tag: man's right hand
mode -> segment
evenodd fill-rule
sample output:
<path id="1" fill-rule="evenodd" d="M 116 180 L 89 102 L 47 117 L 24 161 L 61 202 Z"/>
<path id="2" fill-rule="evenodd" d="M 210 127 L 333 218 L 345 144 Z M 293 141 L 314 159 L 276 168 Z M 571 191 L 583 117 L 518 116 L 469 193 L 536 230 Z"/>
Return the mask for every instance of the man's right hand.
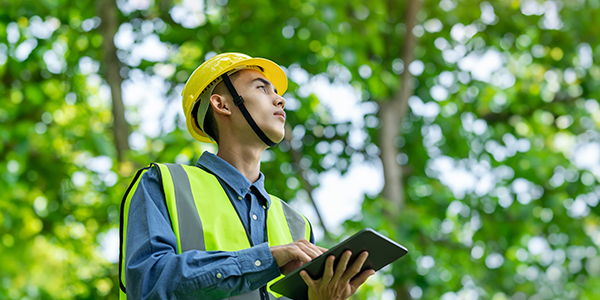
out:
<path id="1" fill-rule="evenodd" d="M 334 271 L 334 264 L 335 258 L 332 254 L 327 258 L 323 277 L 317 280 L 313 280 L 304 269 L 300 274 L 308 287 L 309 300 L 345 300 L 355 293 L 358 288 L 371 276 L 376 272 L 372 269 L 366 270 L 359 274 L 368 256 L 368 252 L 362 252 L 352 266 L 348 266 L 349 260 L 352 254 L 348 249 L 342 255 Z"/>
<path id="2" fill-rule="evenodd" d="M 328 249 L 320 247 L 311 243 L 305 239 L 302 239 L 286 245 L 270 247 L 271 252 L 277 263 L 280 268 L 280 272 L 285 275 L 302 266 L 303 264 L 308 262 L 326 252 Z"/>

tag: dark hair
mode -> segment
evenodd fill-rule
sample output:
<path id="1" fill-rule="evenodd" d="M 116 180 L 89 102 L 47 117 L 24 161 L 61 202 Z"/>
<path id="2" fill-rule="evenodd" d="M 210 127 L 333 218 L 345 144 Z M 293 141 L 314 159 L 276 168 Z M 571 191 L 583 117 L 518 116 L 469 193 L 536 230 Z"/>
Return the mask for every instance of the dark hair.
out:
<path id="1" fill-rule="evenodd" d="M 204 129 L 205 133 L 215 140 L 216 143 L 219 144 L 219 132 L 217 123 L 215 118 L 214 117 L 214 113 L 213 109 L 211 105 L 209 105 L 204 121 Z"/>

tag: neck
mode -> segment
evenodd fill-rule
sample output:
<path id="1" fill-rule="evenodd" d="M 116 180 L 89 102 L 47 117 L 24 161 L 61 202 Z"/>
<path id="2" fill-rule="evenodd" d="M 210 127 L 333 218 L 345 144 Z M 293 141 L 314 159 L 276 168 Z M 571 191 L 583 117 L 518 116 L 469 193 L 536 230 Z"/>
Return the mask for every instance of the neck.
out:
<path id="1" fill-rule="evenodd" d="M 253 147 L 246 144 L 245 145 L 237 143 L 228 143 L 228 141 L 222 141 L 226 143 L 220 143 L 218 151 L 216 155 L 229 163 L 238 170 L 249 180 L 252 182 L 258 180 L 260 172 L 260 159 L 262 154 L 266 148 L 266 145 L 257 145 Z"/>

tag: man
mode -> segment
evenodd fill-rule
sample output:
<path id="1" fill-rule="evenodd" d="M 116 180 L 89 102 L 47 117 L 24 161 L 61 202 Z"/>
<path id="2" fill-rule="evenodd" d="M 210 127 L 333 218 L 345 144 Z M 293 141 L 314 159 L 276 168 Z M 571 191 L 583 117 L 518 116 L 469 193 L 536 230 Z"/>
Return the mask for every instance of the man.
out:
<path id="1" fill-rule="evenodd" d="M 205 152 L 194 166 L 155 164 L 138 172 L 123 201 L 121 212 L 121 241 L 120 272 L 121 298 L 138 299 L 289 299 L 270 291 L 269 286 L 277 279 L 324 253 L 326 249 L 314 245 L 314 238 L 309 221 L 279 199 L 264 191 L 264 177 L 260 170 L 260 158 L 263 151 L 281 141 L 284 136 L 285 112 L 285 99 L 281 96 L 287 88 L 287 77 L 278 65 L 268 60 L 237 53 L 224 53 L 211 58 L 194 71 L 183 90 L 183 104 L 188 128 L 193 137 L 204 142 L 216 142 L 219 147 L 217 155 Z M 346 299 L 375 272 L 371 270 L 358 274 L 368 254 L 364 252 L 352 266 L 348 266 L 349 250 L 333 270 L 333 257 L 329 258 L 323 279 L 314 280 L 305 273 L 301 275 L 309 287 L 310 300 Z"/>

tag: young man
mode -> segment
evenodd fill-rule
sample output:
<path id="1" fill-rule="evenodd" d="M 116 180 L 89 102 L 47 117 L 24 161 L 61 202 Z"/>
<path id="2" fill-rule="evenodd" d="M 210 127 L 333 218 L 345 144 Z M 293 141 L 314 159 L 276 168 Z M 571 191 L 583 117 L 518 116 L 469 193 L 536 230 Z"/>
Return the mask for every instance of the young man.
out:
<path id="1" fill-rule="evenodd" d="M 264 176 L 260 171 L 260 158 L 263 151 L 281 141 L 284 136 L 285 112 L 285 99 L 281 96 L 287 88 L 287 77 L 278 65 L 266 59 L 254 58 L 238 53 L 224 53 L 211 58 L 194 71 L 183 89 L 183 104 L 188 128 L 193 137 L 204 142 L 215 142 L 220 146 L 217 155 L 205 152 L 194 166 L 167 164 L 155 164 L 138 172 L 123 201 L 121 212 L 121 243 L 120 270 L 121 298 L 138 299 L 289 299 L 270 291 L 269 286 L 276 280 L 327 251 L 315 245 L 311 226 L 307 219 L 278 198 L 267 194 L 264 188 Z M 303 278 L 309 287 L 310 300 L 347 299 L 375 271 L 369 270 L 357 275 L 368 254 L 364 252 L 352 266 L 348 266 L 349 250 L 333 270 L 333 257 L 329 258 L 323 279 L 314 280 L 304 273 Z"/>

